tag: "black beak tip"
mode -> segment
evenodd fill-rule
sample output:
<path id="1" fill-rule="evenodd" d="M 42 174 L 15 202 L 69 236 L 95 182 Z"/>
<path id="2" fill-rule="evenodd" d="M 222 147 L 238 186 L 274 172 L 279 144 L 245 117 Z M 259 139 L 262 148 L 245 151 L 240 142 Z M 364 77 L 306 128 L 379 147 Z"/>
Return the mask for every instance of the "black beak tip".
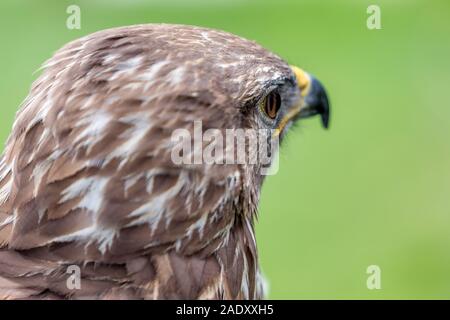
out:
<path id="1" fill-rule="evenodd" d="M 322 124 L 325 129 L 328 129 L 329 127 L 330 112 L 329 101 L 326 93 L 324 89 L 323 91 L 320 98 L 321 101 L 320 102 L 319 112 L 321 116 L 321 118 Z"/>
<path id="2" fill-rule="evenodd" d="M 329 128 L 330 110 L 330 105 L 327 93 L 323 85 L 315 78 L 313 78 L 311 97 L 312 101 L 311 105 L 315 108 L 317 114 L 321 115 L 321 121 L 324 128 L 327 129 Z"/>
<path id="3" fill-rule="evenodd" d="M 304 110 L 300 112 L 300 118 L 305 118 L 317 115 L 320 115 L 322 124 L 325 129 L 329 129 L 330 115 L 330 105 L 329 101 L 328 96 L 324 87 L 316 78 L 312 77 L 312 82 L 310 92 L 306 95 L 305 102 L 305 106 Z"/>

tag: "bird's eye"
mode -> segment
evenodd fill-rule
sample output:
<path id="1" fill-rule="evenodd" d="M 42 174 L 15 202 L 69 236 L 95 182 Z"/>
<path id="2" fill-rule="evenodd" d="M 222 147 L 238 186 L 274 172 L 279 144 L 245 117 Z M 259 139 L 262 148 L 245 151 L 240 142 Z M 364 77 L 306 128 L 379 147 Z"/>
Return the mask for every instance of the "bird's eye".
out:
<path id="1" fill-rule="evenodd" d="M 281 98 L 278 92 L 276 91 L 272 91 L 265 97 L 262 103 L 262 108 L 265 114 L 271 119 L 275 119 L 280 108 L 281 102 Z"/>

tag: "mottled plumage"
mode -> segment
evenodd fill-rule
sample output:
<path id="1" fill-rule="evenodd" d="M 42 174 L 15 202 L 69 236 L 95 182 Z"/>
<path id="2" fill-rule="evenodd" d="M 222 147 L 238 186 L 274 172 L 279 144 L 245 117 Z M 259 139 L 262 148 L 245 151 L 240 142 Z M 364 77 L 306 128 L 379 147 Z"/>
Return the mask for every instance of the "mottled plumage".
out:
<path id="1" fill-rule="evenodd" d="M 255 43 L 224 32 L 188 26 L 158 25 L 141 25 L 101 31 L 67 44 L 45 64 L 43 73 L 36 81 L 17 115 L 13 129 L 0 163 L 0 298 L 54 298 L 237 299 L 258 299 L 264 297 L 253 228 L 263 178 L 251 165 L 175 165 L 171 159 L 171 134 L 177 127 L 191 130 L 193 121 L 201 120 L 204 128 L 255 128 L 260 126 L 254 106 L 271 82 L 286 86 L 287 105 L 299 104 L 301 97 L 295 74 L 286 62 Z M 74 264 L 81 268 L 81 288 L 76 290 L 67 288 L 67 267 Z"/>

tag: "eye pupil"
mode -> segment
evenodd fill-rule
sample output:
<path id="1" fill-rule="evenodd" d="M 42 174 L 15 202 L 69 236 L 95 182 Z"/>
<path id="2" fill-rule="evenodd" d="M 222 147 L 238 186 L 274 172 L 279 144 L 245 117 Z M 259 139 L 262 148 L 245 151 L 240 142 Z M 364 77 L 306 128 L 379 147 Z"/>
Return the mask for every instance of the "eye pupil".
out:
<path id="1" fill-rule="evenodd" d="M 265 100 L 265 104 L 264 108 L 266 115 L 272 119 L 274 119 L 275 118 L 279 110 L 281 102 L 280 96 L 279 96 L 278 92 L 272 92 L 270 93 L 269 93 Z"/>

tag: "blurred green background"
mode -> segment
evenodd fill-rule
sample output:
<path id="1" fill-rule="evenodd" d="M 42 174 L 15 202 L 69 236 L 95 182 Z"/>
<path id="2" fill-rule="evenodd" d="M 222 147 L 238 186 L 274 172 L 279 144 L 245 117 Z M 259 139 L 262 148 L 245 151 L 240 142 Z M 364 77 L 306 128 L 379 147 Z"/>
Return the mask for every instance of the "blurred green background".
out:
<path id="1" fill-rule="evenodd" d="M 0 81 L 0 141 L 4 143 L 10 130 L 15 113 L 37 74 L 32 73 L 56 50 L 68 41 L 101 29 L 132 24 L 158 22 L 192 24 L 222 29 L 257 41 L 292 63 L 300 66 L 316 75 L 328 87 L 333 109 L 330 131 L 321 130 L 317 119 L 306 121 L 290 135 L 281 153 L 279 174 L 268 178 L 264 187 L 257 233 L 262 268 L 270 284 L 270 299 L 422 298 L 450 299 L 450 1 L 388 0 L 307 1 L 291 0 L 219 0 L 160 0 L 146 1 L 126 0 L 45 1 L 1 0 L 0 5 L 1 72 Z M 81 6 L 81 30 L 69 30 L 65 27 L 66 9 L 71 3 Z M 368 30 L 366 26 L 368 4 L 378 4 L 381 8 L 382 30 Z M 366 269 L 370 264 L 381 267 L 381 290 L 368 290 Z"/>

